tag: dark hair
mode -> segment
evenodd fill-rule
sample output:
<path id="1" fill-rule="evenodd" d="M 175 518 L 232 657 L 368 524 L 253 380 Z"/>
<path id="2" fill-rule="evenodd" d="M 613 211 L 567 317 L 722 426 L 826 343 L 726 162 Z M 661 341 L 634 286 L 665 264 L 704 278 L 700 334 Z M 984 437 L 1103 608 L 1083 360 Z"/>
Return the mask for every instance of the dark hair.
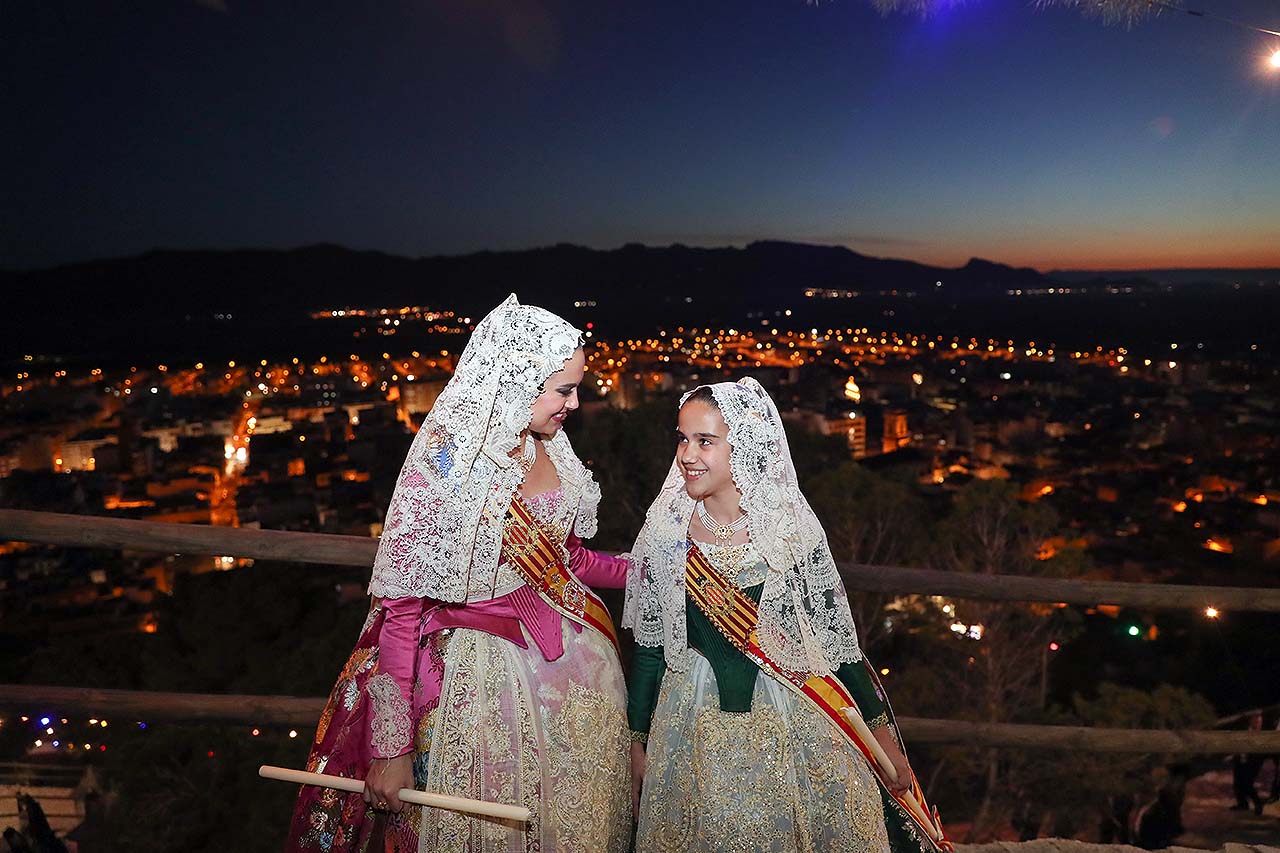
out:
<path id="1" fill-rule="evenodd" d="M 719 406 L 716 400 L 711 386 L 703 385 L 695 389 L 688 397 L 685 401 L 685 403 L 696 401 L 702 402 L 719 411 Z"/>

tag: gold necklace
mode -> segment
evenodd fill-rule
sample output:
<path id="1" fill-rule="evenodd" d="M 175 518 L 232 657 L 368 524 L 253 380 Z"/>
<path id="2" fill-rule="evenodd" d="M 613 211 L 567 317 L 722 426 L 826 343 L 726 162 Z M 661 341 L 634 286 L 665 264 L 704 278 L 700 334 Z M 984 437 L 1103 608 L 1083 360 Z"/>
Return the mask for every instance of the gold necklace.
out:
<path id="1" fill-rule="evenodd" d="M 525 475 L 529 473 L 533 467 L 536 461 L 536 447 L 531 438 L 527 437 L 521 447 L 521 454 L 517 459 L 517 463 Z"/>

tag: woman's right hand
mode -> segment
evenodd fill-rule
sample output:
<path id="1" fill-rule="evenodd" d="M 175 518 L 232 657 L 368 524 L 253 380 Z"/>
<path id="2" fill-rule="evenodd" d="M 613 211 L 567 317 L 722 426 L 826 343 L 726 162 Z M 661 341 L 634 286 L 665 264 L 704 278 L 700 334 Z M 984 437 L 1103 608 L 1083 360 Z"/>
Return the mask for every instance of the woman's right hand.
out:
<path id="1" fill-rule="evenodd" d="M 363 800 L 378 810 L 399 814 L 404 807 L 397 793 L 403 788 L 415 788 L 412 770 L 412 752 L 390 759 L 373 759 L 366 777 L 363 795 Z"/>
<path id="2" fill-rule="evenodd" d="M 631 789 L 633 812 L 633 818 L 638 820 L 642 785 L 647 765 L 647 756 L 644 744 L 634 740 L 631 744 Z"/>

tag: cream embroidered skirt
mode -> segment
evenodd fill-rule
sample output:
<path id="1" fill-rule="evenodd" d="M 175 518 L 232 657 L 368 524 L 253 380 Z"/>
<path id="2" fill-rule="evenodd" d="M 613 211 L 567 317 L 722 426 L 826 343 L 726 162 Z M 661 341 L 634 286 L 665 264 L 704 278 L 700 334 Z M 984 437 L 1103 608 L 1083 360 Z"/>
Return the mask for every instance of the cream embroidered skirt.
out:
<path id="1" fill-rule="evenodd" d="M 889 848 L 881 793 L 863 757 L 803 700 L 763 674 L 757 678 L 751 713 L 721 712 L 715 677 L 708 661 L 695 652 L 691 666 L 683 673 L 669 669 L 663 680 L 652 723 L 635 850 L 639 853 L 662 851 L 766 851 L 770 853 L 887 852 Z"/>
<path id="2" fill-rule="evenodd" d="M 531 640 L 526 650 L 506 640 L 476 630 L 458 628 L 442 639 L 445 665 L 439 706 L 421 722 L 420 741 L 428 742 L 426 789 L 444 794 L 523 805 L 533 812 L 533 821 L 527 825 L 436 809 L 423 809 L 419 849 L 447 853 L 573 853 L 626 853 L 630 834 L 629 771 L 629 738 L 625 712 L 626 692 L 618 658 L 608 640 L 590 628 L 577 632 L 567 620 L 563 621 L 564 656 L 547 662 Z"/>

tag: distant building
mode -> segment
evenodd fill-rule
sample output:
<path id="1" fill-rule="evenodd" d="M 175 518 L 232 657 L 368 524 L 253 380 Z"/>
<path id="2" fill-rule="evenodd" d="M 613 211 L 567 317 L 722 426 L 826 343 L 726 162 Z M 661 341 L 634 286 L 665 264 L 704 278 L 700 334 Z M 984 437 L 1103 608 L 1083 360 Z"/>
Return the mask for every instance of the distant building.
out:
<path id="1" fill-rule="evenodd" d="M 254 435 L 268 435 L 283 432 L 290 432 L 293 428 L 293 424 L 287 417 L 276 414 L 268 415 L 264 414 L 255 418 L 253 424 Z"/>
<path id="2" fill-rule="evenodd" d="M 858 460 L 863 459 L 867 456 L 867 422 L 864 417 L 856 416 L 857 413 L 851 413 L 847 428 L 848 444 L 854 459 Z"/>
<path id="3" fill-rule="evenodd" d="M 231 435 L 235 428 L 234 423 L 228 418 L 213 418 L 206 421 L 197 418 L 180 420 L 157 424 L 149 424 L 138 433 L 143 437 L 156 440 L 161 451 L 167 454 L 176 450 L 181 439 L 190 438 L 200 438 L 212 436 L 219 437 Z"/>
<path id="4" fill-rule="evenodd" d="M 159 449 L 165 453 L 171 452 L 177 448 L 179 439 L 184 434 L 182 425 L 174 424 L 147 428 L 141 431 L 141 437 L 155 440 Z"/>
<path id="5" fill-rule="evenodd" d="M 882 452 L 891 453 L 909 445 L 910 439 L 906 412 L 895 409 L 885 410 L 883 417 Z"/>
<path id="6" fill-rule="evenodd" d="M 55 458 L 55 469 L 62 471 L 91 471 L 95 470 L 99 448 L 118 445 L 118 438 L 112 430 L 103 428 L 86 431 L 78 434 L 63 444 L 59 452 L 60 464 Z"/>
<path id="7" fill-rule="evenodd" d="M 410 415 L 428 413 L 445 386 L 447 379 L 406 382 L 399 384 L 400 404 L 403 411 Z"/>
<path id="8" fill-rule="evenodd" d="M 369 413 L 388 407 L 382 400 L 367 400 L 358 402 L 342 403 L 341 408 L 346 413 L 349 425 L 358 426 L 361 422 L 362 415 L 368 418 Z"/>
<path id="9" fill-rule="evenodd" d="M 59 456 L 55 455 L 56 440 L 54 435 L 48 432 L 39 432 L 26 435 L 16 449 L 15 454 L 17 459 L 16 470 L 35 471 L 48 471 L 53 470 Z"/>
<path id="10" fill-rule="evenodd" d="M 793 409 L 781 414 L 784 422 L 793 427 L 830 436 L 841 436 L 846 439 L 853 459 L 864 459 L 868 454 L 866 441 L 868 426 L 868 420 L 862 412 L 855 410 L 833 411 L 825 414 L 807 409 Z"/>
<path id="11" fill-rule="evenodd" d="M 0 444 L 0 478 L 5 478 L 9 476 L 15 471 L 20 469 L 20 441 L 11 439 Z"/>

